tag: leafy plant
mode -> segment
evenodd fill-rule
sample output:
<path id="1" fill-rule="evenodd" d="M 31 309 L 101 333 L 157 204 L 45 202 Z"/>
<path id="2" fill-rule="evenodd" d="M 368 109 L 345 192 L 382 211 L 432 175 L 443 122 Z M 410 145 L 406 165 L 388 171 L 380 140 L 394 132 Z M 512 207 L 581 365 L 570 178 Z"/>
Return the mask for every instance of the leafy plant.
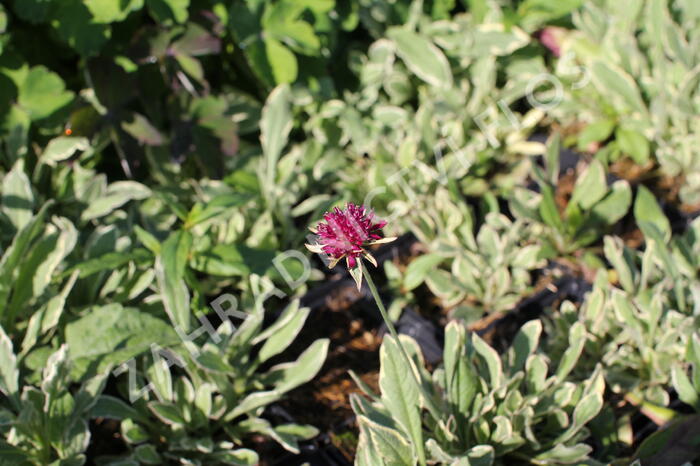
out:
<path id="1" fill-rule="evenodd" d="M 0 391 L 5 395 L 0 412 L 2 419 L 1 431 L 4 438 L 1 442 L 0 461 L 6 464 L 18 464 L 67 466 L 85 464 L 85 453 L 91 436 L 87 421 L 87 415 L 98 399 L 104 387 L 107 378 L 106 374 L 96 376 L 84 382 L 77 391 L 71 392 L 69 375 L 71 364 L 68 354 L 68 347 L 64 344 L 48 358 L 38 386 L 24 385 L 20 376 L 19 358 L 14 354 L 11 341 L 4 331 L 0 330 L 0 359 L 2 366 L 0 377 Z"/>
<path id="2" fill-rule="evenodd" d="M 510 209 L 516 217 L 527 221 L 541 224 L 541 230 L 547 240 L 547 248 L 553 254 L 569 254 L 600 239 L 602 229 L 611 227 L 626 214 L 632 202 L 632 192 L 628 182 L 620 179 L 608 186 L 605 169 L 602 163 L 594 159 L 578 177 L 566 207 L 561 211 L 555 198 L 555 190 L 558 174 L 559 140 L 555 139 L 548 148 L 546 159 L 546 172 L 533 165 L 533 173 L 540 189 L 539 194 L 527 189 L 515 189 L 510 202 Z"/>
<path id="3" fill-rule="evenodd" d="M 524 221 L 520 220 L 513 222 L 504 215 L 492 212 L 487 214 L 484 222 L 475 234 L 472 226 L 474 221 L 468 208 L 454 203 L 438 191 L 435 197 L 435 208 L 425 210 L 416 216 L 421 220 L 413 224 L 413 231 L 420 232 L 419 237 L 428 247 L 429 252 L 410 263 L 404 275 L 404 288 L 410 290 L 424 282 L 433 293 L 442 299 L 445 306 L 454 307 L 453 316 L 473 320 L 480 318 L 485 313 L 508 311 L 531 290 L 531 270 L 545 266 L 541 258 L 542 248 L 530 233 Z"/>
<path id="4" fill-rule="evenodd" d="M 160 464 L 165 460 L 187 461 L 191 464 L 257 464 L 258 456 L 254 451 L 238 447 L 246 436 L 256 433 L 271 437 L 289 451 L 299 453 L 297 441 L 314 437 L 319 432 L 313 426 L 293 424 L 273 425 L 261 415 L 267 406 L 279 400 L 289 391 L 313 378 L 324 363 L 329 343 L 328 338 L 314 341 L 295 361 L 268 365 L 271 359 L 286 350 L 296 337 L 309 313 L 309 308 L 300 308 L 296 300 L 285 309 L 275 322 L 263 329 L 263 312 L 260 306 L 235 330 L 231 322 L 224 322 L 215 333 L 206 335 L 211 339 L 200 344 L 192 340 L 166 350 L 155 348 L 145 360 L 146 369 L 135 378 L 138 384 L 135 388 L 130 380 L 126 390 L 130 399 L 136 398 L 132 406 L 113 396 L 103 395 L 92 410 L 91 416 L 121 420 L 122 435 L 134 450 L 129 458 L 147 464 Z"/>
<path id="5" fill-rule="evenodd" d="M 580 330 L 571 334 L 571 345 L 556 368 L 551 370 L 546 356 L 537 352 L 542 327 L 540 321 L 532 321 L 521 328 L 511 347 L 503 357 L 476 335 L 468 339 L 465 326 L 453 321 L 446 328 L 443 365 L 431 374 L 426 370 L 416 343 L 408 337 L 402 337 L 415 365 L 406 367 L 393 340 L 385 339 L 381 347 L 380 394 L 374 394 L 369 388 L 358 382 L 369 400 L 353 394 L 352 402 L 360 428 L 357 464 L 416 464 L 422 456 L 433 462 L 449 464 L 460 461 L 466 464 L 506 464 L 509 459 L 520 459 L 543 464 L 554 462 L 572 463 L 585 460 L 592 449 L 582 441 L 589 435 L 585 426 L 598 414 L 603 405 L 604 384 L 601 370 L 597 369 L 587 381 L 577 385 L 567 380 L 568 375 L 577 363 L 586 334 Z M 409 371 L 418 375 L 424 391 L 430 394 L 431 400 L 423 399 Z M 423 409 L 435 405 L 438 412 Z"/>
<path id="6" fill-rule="evenodd" d="M 611 390 L 622 395 L 632 393 L 653 403 L 664 406 L 669 402 L 668 387 L 670 382 L 669 367 L 683 356 L 685 347 L 697 322 L 696 317 L 682 314 L 669 306 L 669 301 L 661 289 L 649 289 L 635 296 L 630 296 L 620 290 L 610 286 L 604 273 L 599 273 L 595 287 L 579 310 L 570 302 L 563 303 L 552 319 L 547 352 L 552 355 L 559 354 L 571 345 L 567 337 L 578 328 L 586 334 L 585 345 L 580 348 L 584 355 L 573 373 L 577 379 L 584 380 L 598 361 L 603 364 L 603 374 Z"/>
<path id="7" fill-rule="evenodd" d="M 628 8 L 620 8 L 612 2 L 597 1 L 584 4 L 572 17 L 576 30 L 570 31 L 562 42 L 562 56 L 572 55 L 557 66 L 557 75 L 566 83 L 570 83 L 570 67 L 583 67 L 587 77 L 573 87 L 565 86 L 565 100 L 571 99 L 554 112 L 559 119 L 566 121 L 584 121 L 589 124 L 577 137 L 580 149 L 593 142 L 604 142 L 611 138 L 603 150 L 606 158 L 611 161 L 626 155 L 642 166 L 654 156 L 665 174 L 684 178 L 679 192 L 684 201 L 692 204 L 699 200 L 699 180 L 694 169 L 700 162 L 692 142 L 698 129 L 696 120 L 698 87 L 700 56 L 694 44 L 698 41 L 697 28 L 700 17 L 691 1 L 636 2 Z"/>

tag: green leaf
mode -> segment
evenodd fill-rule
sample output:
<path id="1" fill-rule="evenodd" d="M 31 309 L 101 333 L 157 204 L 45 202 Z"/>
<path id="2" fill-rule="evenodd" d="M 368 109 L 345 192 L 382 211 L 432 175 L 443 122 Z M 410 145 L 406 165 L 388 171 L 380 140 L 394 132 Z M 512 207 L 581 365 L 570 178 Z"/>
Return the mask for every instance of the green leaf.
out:
<path id="1" fill-rule="evenodd" d="M 170 425 L 182 426 L 186 424 L 186 422 L 182 415 L 178 410 L 176 406 L 168 403 L 156 402 L 148 402 L 148 407 L 156 416 L 159 419 L 164 423 Z"/>
<path id="2" fill-rule="evenodd" d="M 134 450 L 134 454 L 136 458 L 141 464 L 145 464 L 158 465 L 163 464 L 163 459 L 152 444 L 143 444 L 138 446 Z"/>
<path id="3" fill-rule="evenodd" d="M 261 363 L 285 350 L 294 340 L 303 326 L 310 312 L 310 308 L 303 308 L 299 309 L 298 300 L 296 300 L 285 309 L 284 313 L 279 317 L 277 321 L 273 324 L 264 332 L 266 340 L 258 354 L 256 360 Z M 253 342 L 254 344 L 263 339 L 256 338 Z"/>
<path id="4" fill-rule="evenodd" d="M 123 21 L 133 11 L 137 11 L 143 8 L 144 0 L 85 0 L 85 4 L 93 17 L 95 22 L 108 24 Z"/>
<path id="5" fill-rule="evenodd" d="M 47 20 L 51 11 L 56 5 L 56 0 L 13 0 L 13 9 L 18 16 L 24 20 L 34 24 L 41 23 Z"/>
<path id="6" fill-rule="evenodd" d="M 503 371 L 502 363 L 500 357 L 497 352 L 475 333 L 472 333 L 472 344 L 474 349 L 483 359 L 487 366 L 489 378 L 490 386 L 492 390 L 496 390 L 500 388 L 505 381 Z"/>
<path id="7" fill-rule="evenodd" d="M 254 410 L 260 407 L 265 406 L 278 400 L 282 397 L 283 393 L 282 391 L 275 389 L 275 390 L 256 392 L 247 396 L 236 405 L 235 408 L 224 416 L 224 421 L 229 421 L 241 415 Z"/>
<path id="8" fill-rule="evenodd" d="M 75 321 L 67 324 L 65 331 L 65 339 L 70 349 L 71 358 L 82 368 L 86 368 L 88 365 L 95 366 L 99 373 L 110 364 L 119 364 L 148 350 L 152 343 L 165 347 L 180 342 L 179 338 L 170 325 L 160 319 L 133 308 L 124 308 L 118 304 L 111 304 L 102 307 L 92 308 L 89 313 Z"/>
<path id="9" fill-rule="evenodd" d="M 135 112 L 130 115 L 130 120 L 123 120 L 121 123 L 121 128 L 139 142 L 140 144 L 150 146 L 160 146 L 166 143 L 166 138 L 159 132 L 157 128 L 153 126 L 149 120 L 141 114 Z"/>
<path id="10" fill-rule="evenodd" d="M 162 246 L 160 255 L 156 259 L 155 269 L 157 281 L 165 309 L 172 323 L 184 332 L 190 331 L 190 295 L 184 280 L 185 268 L 187 264 L 187 260 L 192 243 L 192 236 L 186 231 L 178 231 L 171 234 Z"/>
<path id="11" fill-rule="evenodd" d="M 242 206 L 252 199 L 250 195 L 235 193 L 230 193 L 217 196 L 205 204 L 197 203 L 190 211 L 185 222 L 184 229 L 190 229 L 197 225 L 218 217 L 222 217 L 226 218 L 225 213 L 235 211 L 235 208 Z"/>
<path id="12" fill-rule="evenodd" d="M 283 393 L 311 380 L 318 372 L 325 361 L 328 349 L 329 339 L 318 339 L 302 353 L 295 362 L 279 364 L 271 368 L 269 372 L 265 375 L 269 380 L 273 380 L 275 384 L 275 392 Z"/>
<path id="13" fill-rule="evenodd" d="M 430 85 L 438 87 L 447 88 L 452 87 L 452 73 L 448 62 L 441 50 L 436 46 L 427 38 L 412 31 L 404 27 L 394 27 L 387 30 L 387 36 L 395 43 L 397 52 L 411 72 L 415 73 L 420 78 Z"/>
<path id="14" fill-rule="evenodd" d="M 118 181 L 108 185 L 105 195 L 92 202 L 81 214 L 81 220 L 85 222 L 105 216 L 132 200 L 140 200 L 148 198 L 151 194 L 150 189 L 143 184 L 133 181 Z"/>
<path id="15" fill-rule="evenodd" d="M 44 226 L 44 219 L 49 208 L 53 205 L 53 201 L 49 201 L 43 205 L 39 211 L 23 229 L 14 235 L 12 243 L 0 260 L 0 317 L 7 319 L 5 315 L 5 309 L 10 290 L 10 286 L 19 268 L 19 264 L 25 256 L 31 243 L 39 234 Z"/>
<path id="16" fill-rule="evenodd" d="M 251 248 L 241 244 L 218 244 L 211 249 L 200 251 L 194 253 L 190 262 L 190 266 L 196 270 L 210 275 L 227 276 L 246 276 L 252 273 L 265 276 L 270 269 L 276 254 L 274 250 Z"/>
<path id="17" fill-rule="evenodd" d="M 381 391 L 381 398 L 392 417 L 411 440 L 421 462 L 425 461 L 424 443 L 421 426 L 420 399 L 420 392 L 412 374 L 413 369 L 403 357 L 396 341 L 392 338 L 384 338 L 380 350 L 380 363 L 379 384 Z"/>
<path id="18" fill-rule="evenodd" d="M 618 279 L 624 290 L 632 294 L 635 290 L 636 279 L 638 272 L 632 254 L 625 246 L 621 239 L 616 237 L 606 236 L 604 239 L 604 249 L 605 257 L 617 271 Z"/>
<path id="19" fill-rule="evenodd" d="M 631 129 L 618 128 L 616 131 L 616 140 L 621 150 L 632 158 L 637 164 L 645 164 L 649 161 L 650 155 L 650 146 L 649 142 L 645 136 L 639 132 Z"/>
<path id="20" fill-rule="evenodd" d="M 10 399 L 17 400 L 19 387 L 18 385 L 19 371 L 17 365 L 17 360 L 13 350 L 13 346 L 11 340 L 0 325 L 0 391 Z"/>
<path id="21" fill-rule="evenodd" d="M 589 209 L 606 195 L 607 189 L 605 170 L 602 163 L 595 158 L 586 169 L 579 177 L 576 182 L 570 203 L 577 203 L 582 209 L 587 210 Z"/>
<path id="22" fill-rule="evenodd" d="M 62 0 L 56 4 L 59 5 L 52 21 L 52 25 L 56 30 L 60 38 L 81 55 L 85 57 L 90 57 L 98 54 L 111 35 L 111 31 L 108 25 L 96 23 L 89 10 L 83 3 L 82 0 Z"/>
<path id="23" fill-rule="evenodd" d="M 579 322 L 575 322 L 569 330 L 569 345 L 561 359 L 555 375 L 560 381 L 564 381 L 568 375 L 574 368 L 583 350 L 587 336 L 585 326 Z"/>
<path id="24" fill-rule="evenodd" d="M 628 182 L 624 180 L 617 180 L 611 187 L 610 192 L 599 202 L 592 207 L 591 211 L 595 219 L 602 221 L 608 225 L 612 225 L 626 215 L 631 204 L 632 198 L 632 193 Z"/>
<path id="25" fill-rule="evenodd" d="M 50 284 L 55 270 L 59 267 L 66 256 L 71 253 L 76 244 L 78 237 L 78 232 L 71 222 L 61 217 L 54 217 L 53 224 L 47 227 L 45 234 L 36 242 L 24 258 L 18 274 L 14 292 L 10 301 L 8 309 L 8 319 L 12 319 L 22 310 L 26 308 L 26 304 L 31 299 L 40 297 Z"/>
<path id="26" fill-rule="evenodd" d="M 146 0 L 146 3 L 154 19 L 164 25 L 171 25 L 174 23 L 184 23 L 188 18 L 188 9 L 190 0 Z"/>
<path id="27" fill-rule="evenodd" d="M 567 446 L 562 444 L 558 444 L 549 450 L 539 454 L 534 459 L 540 462 L 535 464 L 577 464 L 586 460 L 592 449 L 589 445 L 583 444 L 578 444 L 571 446 Z"/>
<path id="28" fill-rule="evenodd" d="M 90 411 L 90 415 L 91 419 L 100 418 L 112 419 L 122 421 L 126 419 L 142 420 L 146 418 L 139 411 L 120 399 L 109 395 L 100 395 L 97 401 Z"/>
<path id="29" fill-rule="evenodd" d="M 555 202 L 553 189 L 548 185 L 542 187 L 542 197 L 539 206 L 539 213 L 544 223 L 559 231 L 563 230 L 563 223 Z"/>
<path id="30" fill-rule="evenodd" d="M 376 452 L 379 456 L 374 458 L 375 461 L 382 459 L 381 464 L 388 466 L 403 466 L 415 464 L 411 447 L 404 436 L 395 430 L 374 422 L 364 416 L 358 416 L 358 422 L 360 426 L 366 430 L 371 438 L 372 445 L 376 447 Z"/>
<path id="31" fill-rule="evenodd" d="M 445 373 L 445 389 L 452 406 L 453 412 L 465 426 L 470 414 L 469 410 L 478 389 L 477 379 L 472 366 L 465 353 L 466 345 L 466 328 L 455 321 L 450 321 L 445 330 L 445 340 L 443 354 L 443 362 Z"/>
<path id="32" fill-rule="evenodd" d="M 513 374 L 519 370 L 523 369 L 528 358 L 537 349 L 542 331 L 542 323 L 538 320 L 531 320 L 523 325 L 517 333 L 509 350 L 509 356 L 512 363 L 510 369 Z"/>
<path id="33" fill-rule="evenodd" d="M 42 162 L 53 166 L 57 163 L 71 158 L 77 151 L 85 151 L 90 147 L 88 139 L 84 137 L 75 137 L 61 136 L 50 140 L 41 157 Z"/>
<path id="34" fill-rule="evenodd" d="M 429 273 L 432 272 L 435 267 L 444 261 L 444 257 L 435 253 L 428 253 L 413 260 L 407 267 L 404 277 L 404 288 L 409 291 L 414 289 L 424 282 Z"/>
<path id="35" fill-rule="evenodd" d="M 609 98 L 611 102 L 619 104 L 619 108 L 633 110 L 646 116 L 647 111 L 636 83 L 633 78 L 622 69 L 611 63 L 598 59 L 593 62 L 590 68 L 593 82 L 601 93 Z"/>
<path id="36" fill-rule="evenodd" d="M 596 143 L 604 141 L 610 137 L 615 127 L 615 122 L 612 120 L 606 119 L 602 119 L 589 124 L 585 127 L 578 136 L 577 149 L 580 151 L 587 151 L 591 143 Z"/>
<path id="37" fill-rule="evenodd" d="M 700 395 L 697 391 L 700 387 L 694 387 L 682 366 L 674 365 L 671 373 L 673 385 L 676 390 L 681 401 L 693 407 L 697 410 L 700 410 Z M 700 368 L 695 369 L 700 371 Z"/>
<path id="38" fill-rule="evenodd" d="M 264 37 L 263 43 L 267 64 L 270 70 L 275 83 L 278 84 L 289 84 L 296 81 L 298 73 L 298 66 L 296 56 L 284 45 L 277 40 L 271 37 Z"/>
<path id="39" fill-rule="evenodd" d="M 58 74 L 52 72 L 43 66 L 35 66 L 29 70 L 24 80 L 19 87 L 18 103 L 23 109 L 27 111 L 32 121 L 40 120 L 48 117 L 72 102 L 74 95 L 72 92 L 65 89 L 65 84 Z"/>
<path id="40" fill-rule="evenodd" d="M 668 242 L 671 238 L 671 228 L 670 223 L 666 216 L 657 202 L 655 197 L 644 185 L 639 185 L 636 199 L 634 205 L 634 215 L 637 223 L 648 222 L 655 225 L 663 235 L 664 239 Z"/>
<path id="41" fill-rule="evenodd" d="M 556 444 L 560 444 L 564 443 L 572 437 L 599 413 L 603 406 L 603 397 L 598 393 L 589 393 L 581 399 L 574 410 L 572 423 L 569 428 L 560 435 L 553 443 Z"/>
<path id="42" fill-rule="evenodd" d="M 273 189 L 276 176 L 277 164 L 284 146 L 287 144 L 288 136 L 292 128 L 293 122 L 291 110 L 291 92 L 289 87 L 285 85 L 280 85 L 271 92 L 262 111 L 262 115 L 260 124 L 261 132 L 260 140 L 262 145 L 265 163 L 265 174 L 263 188 L 269 193 Z"/>
<path id="43" fill-rule="evenodd" d="M 30 181 L 24 171 L 24 160 L 20 159 L 15 164 L 2 180 L 1 212 L 5 214 L 17 231 L 25 227 L 31 220 L 35 203 Z"/>

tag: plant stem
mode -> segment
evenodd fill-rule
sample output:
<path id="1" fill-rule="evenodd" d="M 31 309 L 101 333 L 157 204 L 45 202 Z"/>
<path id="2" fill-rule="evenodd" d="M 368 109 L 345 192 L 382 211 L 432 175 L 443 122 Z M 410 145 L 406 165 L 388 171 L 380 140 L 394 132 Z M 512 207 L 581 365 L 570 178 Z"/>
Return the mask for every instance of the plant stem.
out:
<path id="1" fill-rule="evenodd" d="M 399 338 L 395 328 L 380 298 L 376 287 L 367 268 L 368 267 L 361 267 L 363 275 L 366 281 L 383 319 L 391 335 L 396 342 L 402 355 L 406 362 L 423 398 L 425 399 L 426 407 L 437 423 L 441 420 L 440 412 L 435 405 L 431 395 L 425 389 L 418 376 L 418 369 L 414 367 L 414 363 L 409 356 Z"/>

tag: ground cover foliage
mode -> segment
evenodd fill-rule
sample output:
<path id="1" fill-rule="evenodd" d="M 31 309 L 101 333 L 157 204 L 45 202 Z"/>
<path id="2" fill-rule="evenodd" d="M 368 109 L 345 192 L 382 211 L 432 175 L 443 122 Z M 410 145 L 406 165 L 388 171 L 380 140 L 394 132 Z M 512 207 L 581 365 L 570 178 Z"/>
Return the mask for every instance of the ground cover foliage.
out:
<path id="1" fill-rule="evenodd" d="M 680 465 L 700 457 L 700 90 L 700 6 L 696 0 L 395 0 L 5 0 L 0 7 L 0 465 L 301 464 L 322 441 L 336 464 L 381 465 L 621 464 Z M 379 267 L 365 261 L 397 326 L 416 318 L 432 324 L 431 334 L 403 331 L 399 341 L 349 303 L 362 299 L 341 264 L 332 270 L 303 247 L 323 213 L 350 202 L 371 207 L 397 242 L 372 246 Z M 328 383 L 344 409 L 332 423 L 309 415 L 327 409 Z M 581 293 L 560 293 L 564 282 L 579 283 Z M 362 340 L 361 364 L 350 358 Z M 346 425 L 342 438 L 333 426 Z"/>

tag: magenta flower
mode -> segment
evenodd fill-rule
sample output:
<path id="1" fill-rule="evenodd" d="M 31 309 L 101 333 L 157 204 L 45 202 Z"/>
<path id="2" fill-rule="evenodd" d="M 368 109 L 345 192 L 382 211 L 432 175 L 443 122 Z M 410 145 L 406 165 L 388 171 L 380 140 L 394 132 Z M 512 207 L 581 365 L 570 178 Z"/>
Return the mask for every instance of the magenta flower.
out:
<path id="1" fill-rule="evenodd" d="M 396 238 L 385 238 L 381 230 L 386 225 L 386 221 L 375 221 L 373 212 L 364 207 L 349 202 L 344 209 L 335 208 L 330 212 L 325 213 L 323 217 L 326 223 L 320 222 L 315 229 L 310 230 L 317 235 L 318 244 L 307 244 L 306 247 L 313 252 L 327 254 L 331 259 L 329 268 L 333 267 L 345 257 L 348 269 L 354 269 L 361 266 L 361 258 L 365 258 L 376 266 L 376 260 L 365 249 L 368 245 L 391 242 Z"/>
<path id="2" fill-rule="evenodd" d="M 563 28 L 554 26 L 547 26 L 535 34 L 537 38 L 542 45 L 551 51 L 554 56 L 558 58 L 561 56 L 561 47 L 567 32 L 567 30 Z"/>

